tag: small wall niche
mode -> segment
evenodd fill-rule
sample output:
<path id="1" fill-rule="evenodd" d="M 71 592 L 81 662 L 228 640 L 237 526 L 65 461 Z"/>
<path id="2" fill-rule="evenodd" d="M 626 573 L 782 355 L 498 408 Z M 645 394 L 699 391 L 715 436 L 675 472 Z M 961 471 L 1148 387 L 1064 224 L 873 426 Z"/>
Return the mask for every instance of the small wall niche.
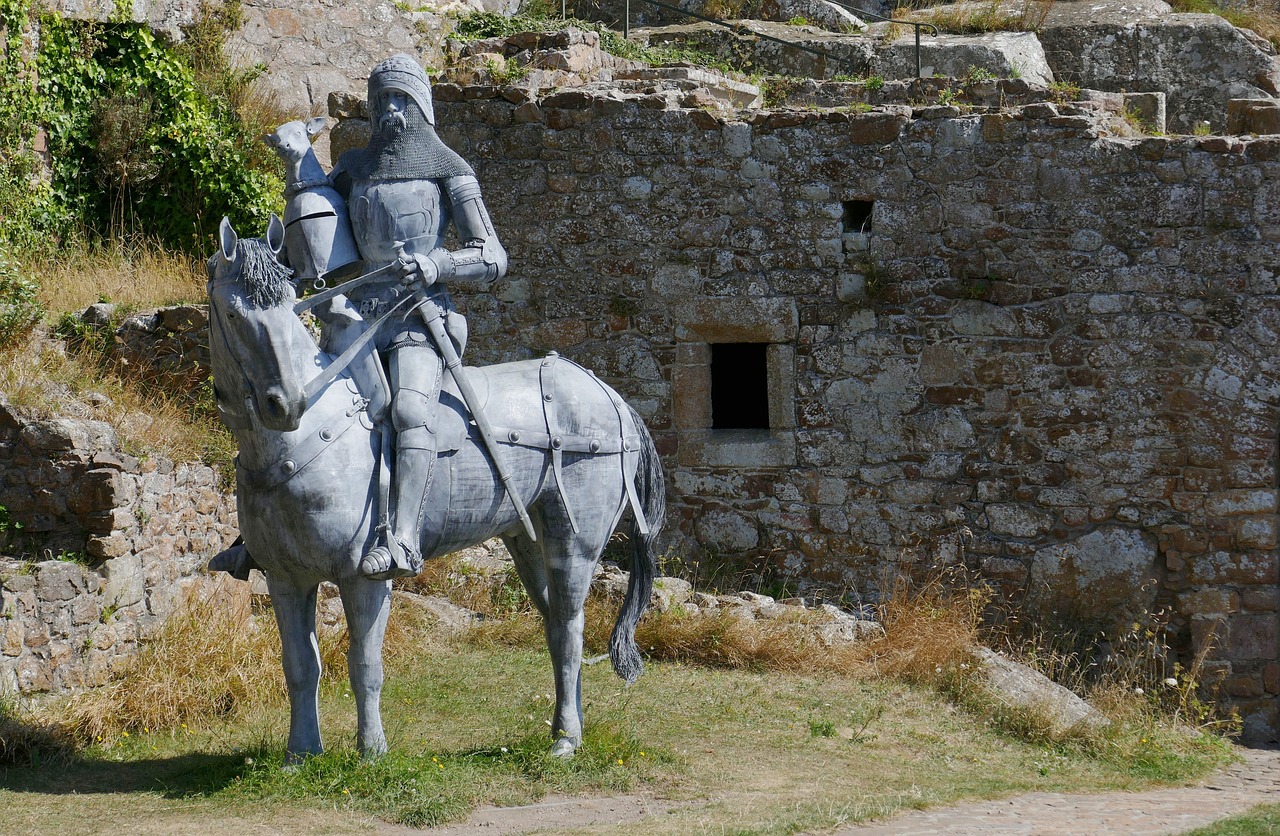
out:
<path id="1" fill-rule="evenodd" d="M 710 373 L 711 377 L 711 430 L 737 429 L 770 429 L 767 343 L 711 343 Z"/>
<path id="2" fill-rule="evenodd" d="M 871 232 L 874 201 L 868 200 L 852 200 L 843 202 L 842 222 L 843 233 L 849 233 L 866 234 Z"/>

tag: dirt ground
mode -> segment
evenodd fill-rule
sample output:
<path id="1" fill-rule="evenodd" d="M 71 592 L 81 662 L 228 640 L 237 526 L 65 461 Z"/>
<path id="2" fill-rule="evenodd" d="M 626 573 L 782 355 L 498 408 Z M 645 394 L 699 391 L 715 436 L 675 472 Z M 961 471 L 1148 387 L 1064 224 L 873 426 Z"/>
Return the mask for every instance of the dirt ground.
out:
<path id="1" fill-rule="evenodd" d="M 1131 793 L 1119 792 L 1090 795 L 1038 793 L 907 813 L 889 820 L 839 829 L 835 836 L 960 836 L 964 834 L 1034 834 L 1038 836 L 1160 836 L 1179 833 L 1243 812 L 1259 804 L 1280 802 L 1280 750 L 1240 749 L 1240 760 L 1198 785 Z M 601 829 L 648 821 L 657 826 L 674 805 L 663 800 L 637 795 L 602 798 L 549 798 L 537 804 L 508 808 L 481 807 L 464 823 L 424 830 L 387 825 L 377 828 L 383 834 L 429 834 L 433 836 L 496 836 Z"/>

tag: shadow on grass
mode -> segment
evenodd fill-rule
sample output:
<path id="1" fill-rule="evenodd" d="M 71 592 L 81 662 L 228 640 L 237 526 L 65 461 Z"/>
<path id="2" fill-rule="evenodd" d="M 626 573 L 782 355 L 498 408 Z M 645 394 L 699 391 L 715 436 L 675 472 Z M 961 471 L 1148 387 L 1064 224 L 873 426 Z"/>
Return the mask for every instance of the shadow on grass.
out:
<path id="1" fill-rule="evenodd" d="M 116 759 L 109 753 L 96 754 L 90 753 L 34 755 L 29 764 L 0 768 L 0 789 L 17 792 L 57 795 L 73 794 L 156 793 L 170 799 L 216 794 L 242 777 L 248 768 L 245 757 L 258 757 L 255 753 L 211 753 L 197 752 L 169 757 Z"/>

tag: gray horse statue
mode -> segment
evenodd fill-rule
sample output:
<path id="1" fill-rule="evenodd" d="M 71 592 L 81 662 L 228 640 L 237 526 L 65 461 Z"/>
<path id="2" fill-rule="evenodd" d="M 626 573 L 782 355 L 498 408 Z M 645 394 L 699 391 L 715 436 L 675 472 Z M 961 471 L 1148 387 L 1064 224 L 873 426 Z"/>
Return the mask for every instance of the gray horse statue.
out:
<path id="1" fill-rule="evenodd" d="M 329 580 L 339 587 L 350 635 L 349 674 L 358 714 L 358 747 L 368 757 L 387 751 L 379 710 L 383 675 L 381 649 L 391 601 L 391 582 L 363 578 L 357 564 L 376 540 L 377 496 L 387 477 L 380 465 L 381 429 L 369 419 L 366 400 L 346 375 L 309 387 L 334 360 L 321 349 L 296 314 L 291 272 L 277 261 L 284 229 L 275 219 L 265 239 L 240 239 L 224 218 L 218 251 L 207 261 L 211 358 L 218 410 L 238 440 L 237 492 L 240 533 L 254 561 L 265 572 L 281 637 L 291 713 L 288 753 L 291 760 L 323 751 L 316 700 L 321 667 L 314 630 L 318 583 Z M 631 512 L 632 571 L 626 596 L 612 633 L 609 652 L 616 673 L 631 684 L 644 667 L 634 642 L 635 627 L 650 598 L 654 570 L 654 541 L 665 515 L 665 488 L 654 442 L 635 411 L 589 371 L 553 354 L 545 358 L 464 370 L 498 438 L 510 479 L 532 522 L 531 533 L 521 521 L 455 385 L 447 383 L 441 393 L 438 462 L 426 496 L 420 548 L 424 557 L 437 557 L 499 535 L 512 554 L 517 573 L 542 617 L 554 672 L 556 698 L 550 753 L 569 757 L 582 742 L 581 677 L 585 598 L 604 545 L 627 511 Z"/>

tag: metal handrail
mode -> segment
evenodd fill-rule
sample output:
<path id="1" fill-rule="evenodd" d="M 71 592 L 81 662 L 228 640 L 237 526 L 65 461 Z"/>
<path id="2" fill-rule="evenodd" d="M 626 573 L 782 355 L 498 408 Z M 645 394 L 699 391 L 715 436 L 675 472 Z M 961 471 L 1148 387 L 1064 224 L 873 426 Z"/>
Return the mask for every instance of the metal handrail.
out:
<path id="1" fill-rule="evenodd" d="M 857 8 L 839 0 L 827 0 L 825 1 L 855 13 L 860 17 L 870 17 L 879 21 L 902 25 L 910 26 L 914 28 L 916 75 L 917 79 L 922 77 L 921 45 L 920 38 L 922 28 L 932 29 L 932 35 L 937 36 L 940 32 L 936 25 L 928 23 L 894 19 Z"/>
<path id="2" fill-rule="evenodd" d="M 860 17 L 869 17 L 882 21 L 914 27 L 916 77 L 920 78 L 922 74 L 921 43 L 921 29 L 930 29 L 935 36 L 939 34 L 939 28 L 935 24 L 893 19 L 860 9 L 839 0 L 826 0 L 834 5 L 855 13 Z M 671 5 L 660 0 L 641 0 L 651 5 L 691 17 L 729 29 L 739 35 L 742 29 L 722 19 L 708 16 Z M 794 43 L 759 32 L 750 32 L 753 36 L 826 58 L 838 63 L 848 60 L 824 51 Z M 625 0 L 623 27 L 624 38 L 629 38 L 630 0 Z M 563 19 L 567 16 L 566 0 L 561 0 Z"/>

